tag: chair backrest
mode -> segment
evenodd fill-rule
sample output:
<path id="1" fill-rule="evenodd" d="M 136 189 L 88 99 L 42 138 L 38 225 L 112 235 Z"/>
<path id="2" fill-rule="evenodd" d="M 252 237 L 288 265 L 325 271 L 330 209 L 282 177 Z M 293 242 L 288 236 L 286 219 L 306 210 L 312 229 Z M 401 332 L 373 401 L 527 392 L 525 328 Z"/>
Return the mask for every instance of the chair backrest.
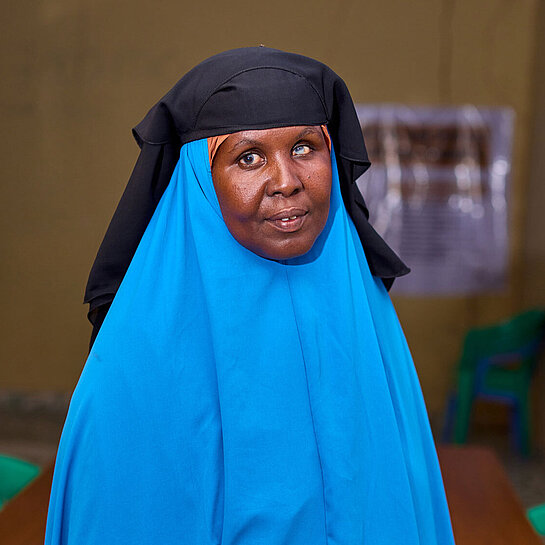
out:
<path id="1" fill-rule="evenodd" d="M 534 507 L 527 510 L 527 516 L 537 533 L 541 535 L 545 535 L 545 503 Z"/>
<path id="2" fill-rule="evenodd" d="M 38 466 L 19 459 L 8 456 L 0 455 L 0 508 L 6 502 L 14 496 L 39 474 L 40 470 Z"/>
<path id="3" fill-rule="evenodd" d="M 545 309 L 533 309 L 517 315 L 506 321 L 492 326 L 472 329 L 467 334 L 464 341 L 462 357 L 460 362 L 462 367 L 475 367 L 481 359 L 499 356 L 517 356 L 522 360 L 532 360 L 538 353 L 543 343 L 545 335 Z"/>

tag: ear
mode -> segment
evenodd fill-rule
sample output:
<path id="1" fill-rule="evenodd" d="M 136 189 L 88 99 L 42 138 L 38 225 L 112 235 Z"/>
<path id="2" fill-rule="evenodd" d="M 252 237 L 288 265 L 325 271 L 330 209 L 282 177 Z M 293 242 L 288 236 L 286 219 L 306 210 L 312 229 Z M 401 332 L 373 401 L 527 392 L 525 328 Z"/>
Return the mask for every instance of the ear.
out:
<path id="1" fill-rule="evenodd" d="M 330 108 L 328 125 L 335 151 L 343 200 L 348 213 L 352 219 L 362 244 L 371 272 L 374 276 L 381 277 L 387 289 L 391 287 L 394 278 L 407 274 L 410 270 L 374 229 L 368 220 L 369 212 L 356 181 L 371 165 L 365 145 L 361 128 L 353 102 L 345 83 L 341 78 L 335 76 L 330 97 L 326 100 Z"/>
<path id="2" fill-rule="evenodd" d="M 352 164 L 351 173 L 353 182 L 367 170 L 371 164 L 369 160 L 357 114 L 351 97 L 345 83 L 341 78 L 337 77 L 333 84 L 332 96 L 327 102 L 330 108 L 329 117 L 330 134 L 333 138 L 333 143 L 338 160 Z"/>

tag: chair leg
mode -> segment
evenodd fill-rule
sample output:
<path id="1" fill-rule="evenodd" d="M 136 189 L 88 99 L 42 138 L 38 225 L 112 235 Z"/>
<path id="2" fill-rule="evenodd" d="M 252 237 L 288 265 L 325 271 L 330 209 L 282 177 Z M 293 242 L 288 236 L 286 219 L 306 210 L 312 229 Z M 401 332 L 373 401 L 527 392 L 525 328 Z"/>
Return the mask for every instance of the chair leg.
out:
<path id="1" fill-rule="evenodd" d="M 510 429 L 510 445 L 513 450 L 520 452 L 521 448 L 520 412 L 519 403 L 518 398 L 510 407 L 510 423 L 509 421 Z"/>
<path id="2" fill-rule="evenodd" d="M 453 427 L 454 419 L 456 414 L 457 406 L 457 394 L 453 391 L 448 395 L 443 424 L 441 436 L 441 442 L 446 443 L 451 442 L 453 438 Z"/>
<path id="3" fill-rule="evenodd" d="M 473 400 L 473 376 L 469 373 L 460 373 L 459 376 L 458 385 L 457 406 L 454 433 L 454 442 L 458 444 L 462 444 L 466 443 L 470 419 Z"/>
<path id="4" fill-rule="evenodd" d="M 528 395 L 524 395 L 517 400 L 516 409 L 518 444 L 518 448 L 521 455 L 526 456 L 530 454 L 532 445 L 531 444 L 531 419 Z"/>

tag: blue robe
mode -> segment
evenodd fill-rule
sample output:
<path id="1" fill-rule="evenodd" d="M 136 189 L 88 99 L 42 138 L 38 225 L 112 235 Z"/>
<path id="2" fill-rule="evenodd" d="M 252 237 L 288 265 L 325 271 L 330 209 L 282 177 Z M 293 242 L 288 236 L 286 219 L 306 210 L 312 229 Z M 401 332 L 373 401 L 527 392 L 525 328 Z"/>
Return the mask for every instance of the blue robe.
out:
<path id="1" fill-rule="evenodd" d="M 94 344 L 72 398 L 57 457 L 47 524 L 46 545 L 175 545 L 450 545 L 454 544 L 441 476 L 417 375 L 393 306 L 381 280 L 371 276 L 361 243 L 342 201 L 334 152 L 330 214 L 325 228 L 307 255 L 278 262 L 259 257 L 236 242 L 224 224 L 212 182 L 206 138 L 185 144 L 170 182 L 148 226 Z"/>

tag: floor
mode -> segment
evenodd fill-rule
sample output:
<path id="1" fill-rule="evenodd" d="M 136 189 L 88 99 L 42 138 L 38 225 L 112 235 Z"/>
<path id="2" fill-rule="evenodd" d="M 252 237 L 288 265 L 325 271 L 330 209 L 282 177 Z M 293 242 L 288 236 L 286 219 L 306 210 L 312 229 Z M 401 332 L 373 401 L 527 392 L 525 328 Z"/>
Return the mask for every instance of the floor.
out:
<path id="1" fill-rule="evenodd" d="M 62 394 L 42 394 L 26 395 L 0 391 L 0 453 L 18 457 L 42 466 L 46 465 L 54 459 L 69 400 L 69 396 Z M 537 452 L 525 459 L 519 456 L 511 447 L 504 428 L 488 431 L 479 428 L 473 429 L 469 439 L 469 443 L 485 445 L 494 449 L 501 460 L 524 507 L 530 507 L 545 502 L 545 452 Z"/>

